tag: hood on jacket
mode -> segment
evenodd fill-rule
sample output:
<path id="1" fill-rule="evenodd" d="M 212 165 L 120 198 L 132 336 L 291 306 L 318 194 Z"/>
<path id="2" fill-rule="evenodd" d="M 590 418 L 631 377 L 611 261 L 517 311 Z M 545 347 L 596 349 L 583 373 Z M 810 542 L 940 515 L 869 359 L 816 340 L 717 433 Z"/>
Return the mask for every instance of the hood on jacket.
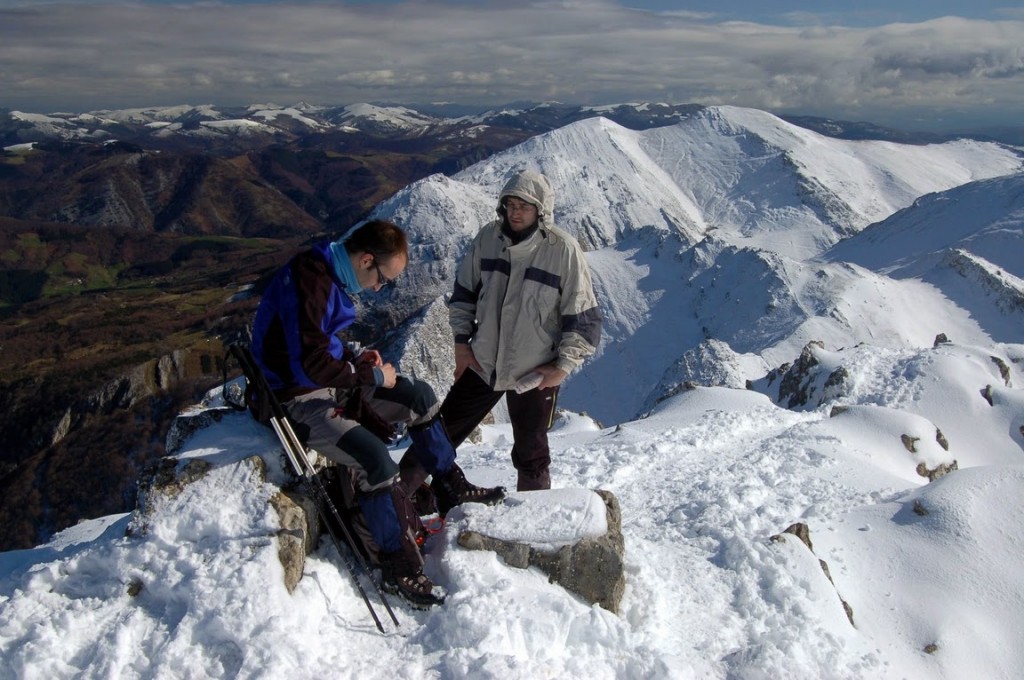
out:
<path id="1" fill-rule="evenodd" d="M 507 196 L 515 197 L 532 204 L 538 208 L 538 225 L 547 228 L 554 226 L 553 213 L 554 200 L 551 185 L 545 176 L 535 171 L 529 170 L 523 170 L 512 177 L 505 185 L 500 194 L 496 210 L 501 217 L 505 217 L 504 201 Z"/>

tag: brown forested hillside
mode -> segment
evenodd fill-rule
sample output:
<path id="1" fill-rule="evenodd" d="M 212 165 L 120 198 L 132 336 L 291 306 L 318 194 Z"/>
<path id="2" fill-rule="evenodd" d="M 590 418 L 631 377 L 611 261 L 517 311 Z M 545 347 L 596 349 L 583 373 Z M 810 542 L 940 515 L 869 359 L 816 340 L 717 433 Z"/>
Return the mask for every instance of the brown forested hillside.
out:
<path id="1" fill-rule="evenodd" d="M 188 137 L 96 142 L 41 141 L 0 151 L 0 550 L 30 547 L 79 519 L 132 509 L 139 471 L 162 455 L 166 430 L 174 416 L 222 378 L 223 341 L 245 333 L 256 305 L 260 280 L 313 238 L 340 235 L 381 201 L 409 183 L 433 173 L 454 171 L 531 136 L 529 132 L 497 129 L 486 135 L 425 134 L 385 136 L 333 132 L 305 136 L 290 134 L 257 139 L 196 140 Z"/>
<path id="2" fill-rule="evenodd" d="M 247 290 L 295 250 L 294 241 L 224 237 L 193 237 L 118 229 L 21 222 L 0 218 L 0 300 L 0 545 L 0 550 L 34 545 L 51 533 L 84 517 L 129 509 L 133 504 L 135 480 L 143 467 L 163 453 L 162 442 L 171 418 L 219 379 L 223 349 L 220 339 L 243 333 L 257 301 Z"/>

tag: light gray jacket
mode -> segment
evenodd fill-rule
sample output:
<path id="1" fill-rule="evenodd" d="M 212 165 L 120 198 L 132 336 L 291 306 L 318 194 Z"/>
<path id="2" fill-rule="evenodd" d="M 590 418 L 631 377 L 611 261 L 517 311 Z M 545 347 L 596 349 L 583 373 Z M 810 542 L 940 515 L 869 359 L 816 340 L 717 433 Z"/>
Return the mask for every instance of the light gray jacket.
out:
<path id="1" fill-rule="evenodd" d="M 523 171 L 508 182 L 500 194 L 498 213 L 504 217 L 503 200 L 510 195 L 538 206 L 538 228 L 522 242 L 514 244 L 502 218 L 483 227 L 472 242 L 460 265 L 449 306 L 449 318 L 456 343 L 469 343 L 484 372 L 481 377 L 496 390 L 511 390 L 520 378 L 538 366 L 555 362 L 560 369 L 572 374 L 595 351 L 601 334 L 602 319 L 593 290 L 589 269 L 578 241 L 553 225 L 553 199 L 550 185 L 544 176 L 532 171 Z"/>

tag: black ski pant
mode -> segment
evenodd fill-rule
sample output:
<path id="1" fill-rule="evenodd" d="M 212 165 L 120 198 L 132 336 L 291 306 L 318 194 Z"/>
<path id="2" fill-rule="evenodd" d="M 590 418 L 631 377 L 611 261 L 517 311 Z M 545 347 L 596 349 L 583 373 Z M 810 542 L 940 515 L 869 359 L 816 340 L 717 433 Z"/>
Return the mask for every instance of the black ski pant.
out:
<path id="1" fill-rule="evenodd" d="M 462 443 L 501 399 L 505 396 L 513 432 L 514 443 L 511 453 L 512 462 L 518 473 L 517 490 L 523 491 L 550 488 L 550 452 L 547 433 L 553 423 L 559 387 L 530 390 L 521 394 L 511 391 L 496 391 L 474 371 L 467 369 L 454 384 L 441 405 L 441 416 L 452 442 L 456 447 Z"/>
<path id="2" fill-rule="evenodd" d="M 422 444 L 417 448 L 411 446 L 399 465 L 392 460 L 388 445 L 358 421 L 351 418 L 341 406 L 350 402 L 351 392 L 327 387 L 296 397 L 285 403 L 289 416 L 309 429 L 308 446 L 351 471 L 357 494 L 356 498 L 375 543 L 385 552 L 394 553 L 403 550 L 414 557 L 418 556 L 418 549 L 409 530 L 410 521 L 419 519 L 411 507 L 411 497 L 428 472 L 448 470 L 454 462 L 455 451 L 447 439 L 440 421 L 435 419 L 439 406 L 434 391 L 428 383 L 399 376 L 395 386 L 353 388 L 362 391 L 366 408 L 384 423 L 407 423 L 412 439 Z M 406 558 L 411 568 L 418 568 L 412 558 Z"/>

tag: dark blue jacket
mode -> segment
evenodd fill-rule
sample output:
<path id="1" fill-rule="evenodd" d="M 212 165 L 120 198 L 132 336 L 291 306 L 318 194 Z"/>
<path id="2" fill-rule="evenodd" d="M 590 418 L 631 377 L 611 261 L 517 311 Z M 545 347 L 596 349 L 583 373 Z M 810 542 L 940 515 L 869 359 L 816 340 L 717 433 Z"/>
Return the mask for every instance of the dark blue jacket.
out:
<path id="1" fill-rule="evenodd" d="M 276 274 L 263 294 L 254 322 L 252 345 L 253 355 L 280 399 L 287 399 L 323 387 L 345 388 L 375 384 L 376 378 L 372 366 L 366 364 L 354 365 L 338 334 L 354 322 L 356 315 L 354 303 L 334 273 L 329 245 L 325 242 L 299 254 Z"/>

